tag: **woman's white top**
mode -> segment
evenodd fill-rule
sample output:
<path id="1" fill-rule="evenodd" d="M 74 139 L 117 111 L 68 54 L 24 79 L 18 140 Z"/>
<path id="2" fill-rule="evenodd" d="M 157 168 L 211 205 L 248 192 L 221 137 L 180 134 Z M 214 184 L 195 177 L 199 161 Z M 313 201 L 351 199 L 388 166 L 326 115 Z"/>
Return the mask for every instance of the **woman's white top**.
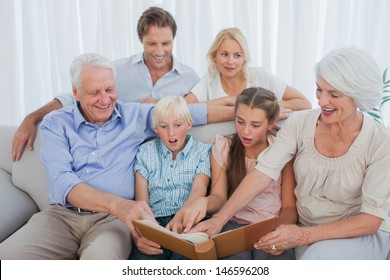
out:
<path id="1" fill-rule="evenodd" d="M 278 100 L 282 100 L 287 84 L 283 81 L 277 78 L 273 74 L 268 72 L 261 67 L 250 67 L 248 75 L 247 88 L 252 87 L 261 87 L 271 91 L 275 94 Z M 217 98 L 229 96 L 223 89 L 221 82 L 220 73 L 218 70 L 213 80 L 208 73 L 203 76 L 201 80 L 191 91 L 198 99 L 199 102 L 204 102 L 208 100 L 218 99 Z"/>

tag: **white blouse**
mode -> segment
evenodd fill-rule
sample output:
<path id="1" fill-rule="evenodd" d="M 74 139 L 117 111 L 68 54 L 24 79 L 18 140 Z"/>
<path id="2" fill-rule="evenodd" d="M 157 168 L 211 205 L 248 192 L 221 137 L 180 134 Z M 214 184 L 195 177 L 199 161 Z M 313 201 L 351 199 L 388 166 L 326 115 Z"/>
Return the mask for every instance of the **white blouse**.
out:
<path id="1" fill-rule="evenodd" d="M 249 69 L 249 77 L 247 83 L 247 88 L 252 87 L 261 87 L 271 91 L 275 94 L 278 100 L 282 100 L 287 84 L 283 81 L 277 78 L 273 74 L 268 72 L 264 69 L 260 67 L 253 67 Z M 218 71 L 215 76 L 212 80 L 209 74 L 205 74 L 197 85 L 190 91 L 197 97 L 199 102 L 204 102 L 206 101 L 228 96 L 228 94 L 223 90 L 220 77 L 220 73 Z"/>
<path id="2" fill-rule="evenodd" d="M 336 158 L 329 158 L 319 153 L 314 144 L 314 137 L 317 121 L 320 115 L 320 109 L 297 112 L 290 116 L 278 134 L 273 145 L 268 148 L 259 156 L 256 168 L 276 180 L 285 163 L 295 156 L 294 169 L 297 184 L 295 192 L 300 223 L 307 226 L 315 225 L 343 219 L 357 214 L 361 211 L 384 219 L 380 229 L 390 232 L 390 172 L 389 168 L 390 162 L 390 131 L 373 120 L 369 115 L 365 114 L 361 131 L 345 154 Z"/>

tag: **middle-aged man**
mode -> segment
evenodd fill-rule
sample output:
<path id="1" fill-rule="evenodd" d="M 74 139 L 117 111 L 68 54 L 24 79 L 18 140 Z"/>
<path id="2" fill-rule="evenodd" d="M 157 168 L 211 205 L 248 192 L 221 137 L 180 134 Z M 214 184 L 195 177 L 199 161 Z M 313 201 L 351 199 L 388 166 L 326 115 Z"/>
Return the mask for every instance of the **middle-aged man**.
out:
<path id="1" fill-rule="evenodd" d="M 192 68 L 179 62 L 172 54 L 173 44 L 177 28 L 176 22 L 170 13 L 159 7 L 151 7 L 144 11 L 138 21 L 137 28 L 137 32 L 139 39 L 143 46 L 143 52 L 139 54 L 134 55 L 129 58 L 120 59 L 114 62 L 117 75 L 116 82 L 117 95 L 120 101 L 125 102 L 136 101 L 154 103 L 163 96 L 172 95 L 176 95 L 183 96 L 191 91 L 192 87 L 199 81 L 199 77 Z M 13 140 L 12 151 L 12 161 L 19 160 L 26 145 L 28 149 L 32 149 L 36 131 L 36 126 L 48 112 L 73 103 L 74 98 L 70 95 L 58 96 L 53 100 L 30 114 L 24 119 L 16 133 Z"/>
<path id="2" fill-rule="evenodd" d="M 42 145 L 41 150 L 41 159 L 45 167 L 49 184 L 49 208 L 34 215 L 24 227 L 0 244 L 0 259 L 127 259 L 132 247 L 130 233 L 137 234 L 132 221 L 136 219 L 153 218 L 153 214 L 146 203 L 134 201 L 134 179 L 133 164 L 139 145 L 146 139 L 155 135 L 151 127 L 151 114 L 155 104 L 123 103 L 117 100 L 115 85 L 115 74 L 113 63 L 98 54 L 84 54 L 75 58 L 70 68 L 73 94 L 77 103 L 52 112 L 43 119 L 40 128 Z M 195 125 L 218 120 L 224 109 L 228 110 L 226 116 L 233 117 L 233 111 L 229 108 L 214 107 L 209 111 L 207 105 L 201 103 L 189 106 Z"/>

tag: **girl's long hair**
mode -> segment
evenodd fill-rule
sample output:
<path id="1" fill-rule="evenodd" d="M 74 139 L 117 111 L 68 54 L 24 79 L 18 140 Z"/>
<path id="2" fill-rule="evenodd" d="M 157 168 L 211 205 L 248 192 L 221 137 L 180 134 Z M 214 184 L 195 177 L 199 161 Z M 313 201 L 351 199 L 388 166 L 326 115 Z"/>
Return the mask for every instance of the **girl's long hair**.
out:
<path id="1" fill-rule="evenodd" d="M 271 91 L 258 87 L 246 88 L 237 98 L 235 105 L 235 112 L 237 112 L 238 106 L 242 104 L 249 106 L 252 109 L 261 109 L 265 112 L 268 122 L 272 122 L 276 120 L 279 114 L 280 108 L 276 96 Z M 228 164 L 226 170 L 228 186 L 228 197 L 231 195 L 246 175 L 245 158 L 245 154 L 244 147 L 237 133 L 235 133 L 232 138 L 228 160 Z"/>

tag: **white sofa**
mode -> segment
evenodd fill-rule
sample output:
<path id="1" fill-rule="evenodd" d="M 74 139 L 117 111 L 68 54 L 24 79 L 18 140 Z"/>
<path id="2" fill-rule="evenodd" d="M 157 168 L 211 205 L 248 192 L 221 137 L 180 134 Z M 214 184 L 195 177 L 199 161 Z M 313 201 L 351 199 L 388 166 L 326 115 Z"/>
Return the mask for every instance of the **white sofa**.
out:
<path id="1" fill-rule="evenodd" d="M 12 162 L 11 157 L 11 150 L 12 140 L 17 128 L 16 126 L 0 126 L 0 243 L 11 235 L 25 224 L 33 214 L 44 209 L 48 206 L 48 188 L 44 170 L 39 158 L 40 141 L 38 132 L 33 151 L 25 150 L 20 161 Z M 190 132 L 195 138 L 205 142 L 210 142 L 211 138 L 217 133 L 224 135 L 230 134 L 234 132 L 234 126 L 233 122 L 225 122 L 193 127 Z"/>
<path id="2" fill-rule="evenodd" d="M 11 151 L 12 139 L 17 129 L 17 126 L 0 126 L 0 243 L 19 229 L 28 221 L 33 214 L 44 209 L 48 206 L 48 188 L 44 170 L 39 158 L 40 141 L 38 132 L 33 151 L 24 151 L 21 161 L 12 162 L 11 157 Z M 196 139 L 209 143 L 214 134 L 227 135 L 234 132 L 234 126 L 233 122 L 225 122 L 193 127 L 190 132 Z M 388 258 L 390 260 L 390 251 Z"/>

